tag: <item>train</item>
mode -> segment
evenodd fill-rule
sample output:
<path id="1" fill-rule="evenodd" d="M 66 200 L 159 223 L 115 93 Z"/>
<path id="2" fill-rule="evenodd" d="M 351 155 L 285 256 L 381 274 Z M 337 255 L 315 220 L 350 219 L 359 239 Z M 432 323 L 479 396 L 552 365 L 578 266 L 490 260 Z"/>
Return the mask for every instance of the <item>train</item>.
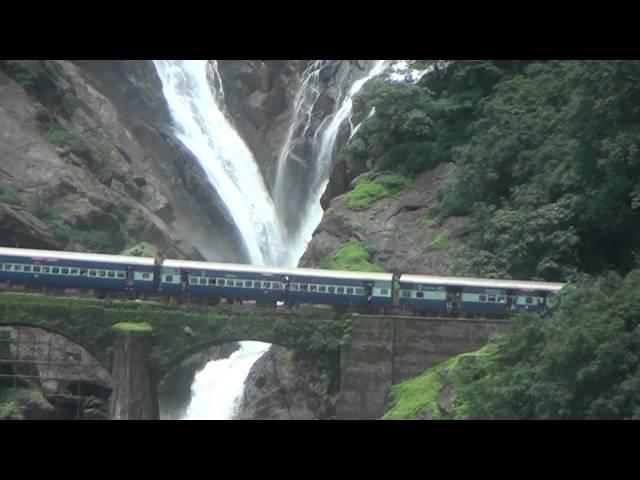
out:
<path id="1" fill-rule="evenodd" d="M 205 302 L 209 303 L 254 301 L 263 304 L 295 306 L 303 304 L 328 305 L 337 310 L 352 310 L 369 312 L 390 311 L 395 308 L 421 315 L 506 317 L 524 311 L 545 315 L 552 312 L 556 296 L 565 284 L 559 283 L 436 276 L 398 273 L 359 272 L 301 268 L 286 268 L 172 259 L 70 252 L 0 247 L 0 283 L 59 289 L 78 289 L 92 291 L 98 296 L 122 294 L 130 298 L 162 297 L 180 302 Z"/>

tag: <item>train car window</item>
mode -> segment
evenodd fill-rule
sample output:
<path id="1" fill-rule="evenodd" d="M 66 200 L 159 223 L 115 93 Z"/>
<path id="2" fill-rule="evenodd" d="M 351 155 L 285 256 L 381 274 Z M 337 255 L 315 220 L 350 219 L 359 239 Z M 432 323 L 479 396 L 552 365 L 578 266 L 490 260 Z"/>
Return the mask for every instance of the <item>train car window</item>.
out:
<path id="1" fill-rule="evenodd" d="M 353 295 L 354 291 L 354 289 L 352 288 L 347 288 L 346 291 L 347 294 L 352 295 Z"/>
<path id="2" fill-rule="evenodd" d="M 344 292 L 344 287 L 338 287 L 337 289 L 337 293 L 339 294 L 343 294 Z"/>
<path id="3" fill-rule="evenodd" d="M 388 289 L 381 289 L 380 292 L 381 295 L 387 295 L 388 293 Z"/>
<path id="4" fill-rule="evenodd" d="M 356 295 L 363 295 L 364 293 L 364 289 L 362 288 L 356 288 L 355 291 Z"/>
<path id="5" fill-rule="evenodd" d="M 143 279 L 148 279 L 150 278 L 150 274 L 148 273 L 143 273 L 142 276 Z"/>
<path id="6" fill-rule="evenodd" d="M 424 292 L 420 291 L 417 291 L 416 293 L 416 297 L 419 298 L 424 298 Z"/>
<path id="7" fill-rule="evenodd" d="M 219 277 L 216 282 L 217 286 L 224 286 L 225 284 L 225 279 L 220 279 Z"/>
<path id="8" fill-rule="evenodd" d="M 115 272 L 111 271 L 108 271 L 107 274 L 108 277 L 111 278 L 115 278 Z"/>
<path id="9" fill-rule="evenodd" d="M 294 290 L 295 291 L 299 290 L 299 285 L 300 284 L 294 283 L 290 285 L 290 290 Z"/>
<path id="10" fill-rule="evenodd" d="M 216 279 L 214 278 L 209 277 L 208 280 L 208 284 L 211 285 L 216 285 Z"/>
<path id="11" fill-rule="evenodd" d="M 123 272 L 117 272 L 117 278 L 120 279 L 124 279 L 125 277 L 125 273 Z"/>
<path id="12" fill-rule="evenodd" d="M 41 271 L 41 267 L 39 266 L 34 266 L 33 269 L 33 271 L 37 273 Z"/>
<path id="13" fill-rule="evenodd" d="M 61 270 L 61 274 L 68 275 L 69 273 L 69 269 L 67 268 L 62 268 Z"/>
<path id="14" fill-rule="evenodd" d="M 499 296 L 498 299 L 498 303 L 506 303 L 506 297 L 504 296 Z"/>
<path id="15" fill-rule="evenodd" d="M 69 273 L 72 275 L 78 275 L 78 269 L 73 268 L 69 270 Z M 85 272 L 86 274 L 86 271 Z"/>
<path id="16" fill-rule="evenodd" d="M 42 268 L 42 272 L 45 273 L 49 273 L 50 269 L 51 268 L 47 266 L 43 266 Z"/>
<path id="17" fill-rule="evenodd" d="M 321 293 L 326 293 L 326 286 L 319 286 L 318 291 Z"/>
<path id="18" fill-rule="evenodd" d="M 173 281 L 173 277 L 170 275 L 166 275 L 165 278 L 165 282 L 171 282 Z"/>
<path id="19" fill-rule="evenodd" d="M 201 284 L 199 285 L 206 285 L 207 283 L 207 279 L 205 278 L 201 278 L 199 283 Z"/>
<path id="20" fill-rule="evenodd" d="M 243 286 L 243 282 L 241 281 L 236 281 L 235 284 L 236 287 L 241 287 Z"/>
<path id="21" fill-rule="evenodd" d="M 99 272 L 99 276 L 102 277 L 106 277 L 106 271 L 104 270 L 100 270 Z"/>
<path id="22" fill-rule="evenodd" d="M 310 285 L 309 287 L 309 291 L 312 292 L 316 292 L 317 290 L 317 286 L 315 285 Z"/>
<path id="23" fill-rule="evenodd" d="M 97 276 L 97 272 L 94 270 L 89 270 L 89 276 Z"/>
<path id="24" fill-rule="evenodd" d="M 17 271 L 21 271 L 21 265 L 14 265 L 14 270 Z"/>
<path id="25" fill-rule="evenodd" d="M 411 297 L 411 291 L 407 290 L 402 290 L 402 297 L 407 297 L 405 298 Z"/>
<path id="26" fill-rule="evenodd" d="M 329 293 L 333 294 L 335 291 L 335 287 L 333 286 L 329 286 L 328 289 L 328 293 Z"/>
<path id="27" fill-rule="evenodd" d="M 193 285 L 197 285 L 198 283 L 198 278 L 192 277 L 190 278 L 189 279 L 189 284 Z"/>
<path id="28" fill-rule="evenodd" d="M 488 295 L 488 302 L 496 302 L 496 296 L 494 295 Z"/>
<path id="29" fill-rule="evenodd" d="M 60 272 L 60 271 L 59 267 L 52 267 L 52 269 L 51 269 L 53 274 L 59 274 Z"/>
<path id="30" fill-rule="evenodd" d="M 272 288 L 271 287 L 271 283 L 267 281 L 266 281 L 262 283 L 263 288 L 268 289 Z"/>
<path id="31" fill-rule="evenodd" d="M 25 265 L 23 269 L 25 273 L 26 272 L 31 272 L 32 268 L 31 266 L 27 265 Z"/>
<path id="32" fill-rule="evenodd" d="M 245 287 L 252 287 L 252 281 L 245 281 Z"/>
<path id="33" fill-rule="evenodd" d="M 3 267 L 4 270 L 9 270 L 11 269 L 11 265 L 9 264 L 4 264 Z"/>
<path id="34" fill-rule="evenodd" d="M 485 295 L 479 295 L 479 301 L 482 302 L 486 302 L 487 300 L 487 296 Z"/>
<path id="35" fill-rule="evenodd" d="M 533 298 L 531 297 L 526 297 L 526 303 L 528 304 L 532 304 L 533 302 Z"/>

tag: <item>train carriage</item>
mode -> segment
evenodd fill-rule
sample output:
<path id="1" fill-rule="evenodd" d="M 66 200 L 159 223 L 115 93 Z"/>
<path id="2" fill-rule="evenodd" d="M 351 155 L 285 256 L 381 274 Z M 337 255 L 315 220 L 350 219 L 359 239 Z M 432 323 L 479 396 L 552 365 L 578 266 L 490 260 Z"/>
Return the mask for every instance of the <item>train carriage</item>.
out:
<path id="1" fill-rule="evenodd" d="M 154 267 L 154 259 L 149 258 L 96 254 L 8 248 L 0 247 L 0 282 L 8 281 L 17 284 L 46 286 L 60 288 L 77 288 L 148 292 L 153 291 Z"/>
<path id="2" fill-rule="evenodd" d="M 285 300 L 283 279 L 284 275 L 283 269 L 246 265 L 176 260 L 164 260 L 160 283 L 160 291 L 173 295 L 181 295 L 184 291 L 193 297 L 205 297 L 272 302 Z"/>
<path id="3" fill-rule="evenodd" d="M 370 305 L 374 307 L 391 307 L 393 302 L 392 274 L 386 273 L 342 271 L 315 269 L 297 268 L 288 270 L 288 302 L 291 304 L 310 303 L 328 304 L 338 306 L 361 306 Z"/>
<path id="4" fill-rule="evenodd" d="M 158 292 L 181 298 L 199 298 L 216 300 L 221 298 L 273 303 L 283 301 L 290 305 L 303 304 L 322 304 L 340 307 L 354 307 L 367 306 L 386 308 L 394 305 L 394 285 L 398 287 L 398 307 L 424 314 L 505 316 L 524 311 L 546 314 L 553 308 L 555 296 L 564 285 L 557 283 L 432 276 L 404 274 L 395 281 L 391 273 L 356 272 L 301 268 L 283 268 L 208 262 L 204 262 L 97 254 L 8 248 L 0 248 L 0 282 L 66 288 L 77 288 L 131 292 Z"/>
<path id="5" fill-rule="evenodd" d="M 543 313 L 551 307 L 552 300 L 564 284 L 559 283 L 450 277 L 446 277 L 402 274 L 399 280 L 400 293 L 399 298 L 399 306 L 424 312 L 502 316 L 521 311 Z"/>

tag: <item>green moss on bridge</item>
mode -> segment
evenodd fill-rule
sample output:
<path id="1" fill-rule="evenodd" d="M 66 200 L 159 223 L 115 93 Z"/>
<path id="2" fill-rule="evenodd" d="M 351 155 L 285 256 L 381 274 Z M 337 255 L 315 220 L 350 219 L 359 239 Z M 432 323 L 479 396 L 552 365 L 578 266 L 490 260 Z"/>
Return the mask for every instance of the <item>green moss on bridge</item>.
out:
<path id="1" fill-rule="evenodd" d="M 143 333 L 150 332 L 154 329 L 148 323 L 144 322 L 138 323 L 125 322 L 121 322 L 116 324 L 112 327 L 116 332 L 131 333 Z"/>
<path id="2" fill-rule="evenodd" d="M 159 379 L 178 362 L 190 355 L 212 344 L 234 341 L 253 340 L 273 343 L 309 352 L 324 353 L 339 352 L 343 343 L 349 341 L 350 321 L 347 316 L 337 316 L 331 311 L 296 312 L 252 306 L 235 307 L 226 306 L 210 307 L 166 305 L 152 302 L 112 301 L 49 296 L 37 294 L 0 293 L 0 325 L 23 325 L 41 328 L 65 336 L 85 348 L 107 369 L 111 371 L 112 359 L 112 348 L 116 332 L 114 328 L 130 328 L 131 324 L 145 323 L 151 328 L 152 342 L 151 364 L 154 378 Z"/>

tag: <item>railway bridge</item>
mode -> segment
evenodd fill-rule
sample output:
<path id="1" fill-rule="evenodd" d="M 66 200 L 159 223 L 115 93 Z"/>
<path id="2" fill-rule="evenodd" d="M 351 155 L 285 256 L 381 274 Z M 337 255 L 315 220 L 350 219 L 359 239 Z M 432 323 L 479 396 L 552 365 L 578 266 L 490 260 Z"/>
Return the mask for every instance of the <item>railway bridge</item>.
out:
<path id="1" fill-rule="evenodd" d="M 234 341 L 256 340 L 280 345 L 316 354 L 333 356 L 340 364 L 341 390 L 336 409 L 336 418 L 373 419 L 382 416 L 388 388 L 456 354 L 474 350 L 484 345 L 491 334 L 508 330 L 510 320 L 435 318 L 399 315 L 337 314 L 329 307 L 301 306 L 294 308 L 251 305 L 220 305 L 215 307 L 106 299 L 102 300 L 43 294 L 2 292 L 0 296 L 0 325 L 37 327 L 63 336 L 86 348 L 112 375 L 111 417 L 115 419 L 158 419 L 157 383 L 175 366 L 190 355 L 211 345 Z"/>

